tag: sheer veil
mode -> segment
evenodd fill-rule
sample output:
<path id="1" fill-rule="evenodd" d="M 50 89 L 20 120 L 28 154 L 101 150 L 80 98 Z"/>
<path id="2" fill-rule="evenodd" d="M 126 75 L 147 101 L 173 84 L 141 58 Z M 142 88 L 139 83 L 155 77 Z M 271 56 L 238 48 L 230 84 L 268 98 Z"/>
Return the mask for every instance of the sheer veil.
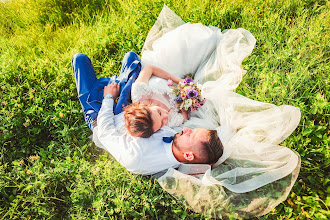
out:
<path id="1" fill-rule="evenodd" d="M 299 123 L 300 119 L 300 109 L 287 105 L 276 106 L 272 104 L 260 102 L 249 99 L 234 92 L 246 71 L 242 68 L 241 63 L 252 51 L 256 41 L 250 32 L 242 28 L 222 31 L 216 27 L 185 23 L 165 5 L 156 22 L 148 34 L 142 53 L 142 64 L 154 64 L 180 77 L 187 73 L 194 74 L 194 79 L 201 83 L 203 96 L 208 100 L 207 105 L 194 113 L 185 125 L 193 128 L 202 126 L 211 129 L 216 129 L 225 149 L 223 155 L 215 165 L 183 164 L 177 169 L 170 169 L 157 179 L 163 189 L 197 212 L 206 214 L 212 217 L 231 217 L 238 218 L 264 215 L 286 199 L 298 175 L 300 168 L 300 158 L 298 154 L 288 148 L 278 145 L 292 133 Z M 166 87 L 166 81 L 154 78 L 148 83 L 158 88 Z"/>

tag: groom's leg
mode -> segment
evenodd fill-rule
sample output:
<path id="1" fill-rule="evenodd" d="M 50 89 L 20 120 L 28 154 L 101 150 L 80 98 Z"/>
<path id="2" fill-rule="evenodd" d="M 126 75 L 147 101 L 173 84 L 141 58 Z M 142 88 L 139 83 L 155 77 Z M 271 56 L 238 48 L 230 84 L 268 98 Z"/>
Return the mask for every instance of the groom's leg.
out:
<path id="1" fill-rule="evenodd" d="M 134 81 L 135 81 L 139 74 L 141 69 L 141 61 L 138 55 L 134 52 L 130 51 L 130 52 L 126 53 L 122 61 L 122 66 L 120 71 L 120 75 L 117 79 L 120 84 L 120 94 L 117 105 L 114 109 L 114 114 L 118 114 L 123 111 L 123 107 L 128 105 L 131 104 L 131 88 Z"/>
<path id="2" fill-rule="evenodd" d="M 92 88 L 97 79 L 92 65 L 90 60 L 87 55 L 79 53 L 73 56 L 72 63 L 73 70 L 75 78 L 78 95 L 79 100 L 81 104 L 84 114 L 85 120 L 89 128 L 92 130 L 96 126 L 92 123 L 96 122 L 97 117 L 98 113 L 87 103 L 87 99 Z"/>
<path id="3" fill-rule="evenodd" d="M 141 62 L 140 58 L 139 57 L 135 52 L 131 51 L 129 52 L 127 52 L 124 57 L 122 61 L 122 64 L 119 79 L 118 77 L 119 81 L 122 77 L 127 77 L 125 73 L 130 69 L 130 68 L 132 64 L 132 63 L 136 61 Z"/>

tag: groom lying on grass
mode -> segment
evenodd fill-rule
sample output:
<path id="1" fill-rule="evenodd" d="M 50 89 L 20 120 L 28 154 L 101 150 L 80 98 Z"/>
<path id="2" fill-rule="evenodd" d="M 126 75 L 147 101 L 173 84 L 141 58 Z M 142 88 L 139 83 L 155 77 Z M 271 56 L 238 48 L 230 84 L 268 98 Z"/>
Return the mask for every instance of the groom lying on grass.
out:
<path id="1" fill-rule="evenodd" d="M 119 113 L 122 106 L 129 104 L 130 98 L 130 89 L 132 84 L 141 70 L 140 58 L 133 52 L 128 52 L 123 59 L 120 75 L 118 78 L 103 78 L 97 79 L 90 60 L 85 54 L 77 54 L 73 56 L 72 64 L 76 82 L 79 99 L 83 109 L 86 122 L 93 132 L 93 139 L 96 145 L 110 152 L 120 164 L 124 166 L 127 170 L 137 174 L 149 175 L 157 173 L 172 167 L 176 168 L 182 163 L 209 164 L 214 164 L 221 156 L 223 152 L 223 146 L 215 130 L 210 130 L 199 128 L 193 130 L 189 128 L 183 128 L 183 132 L 177 133 L 169 127 L 165 126 L 148 138 L 133 137 L 128 132 L 124 131 L 125 127 L 123 113 Z M 120 96 L 118 103 L 114 101 Z"/>

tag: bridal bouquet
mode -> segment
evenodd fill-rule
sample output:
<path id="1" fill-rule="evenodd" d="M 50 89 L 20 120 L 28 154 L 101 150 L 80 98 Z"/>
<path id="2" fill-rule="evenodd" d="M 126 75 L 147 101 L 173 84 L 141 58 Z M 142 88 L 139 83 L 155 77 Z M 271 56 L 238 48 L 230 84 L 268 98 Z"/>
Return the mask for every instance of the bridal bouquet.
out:
<path id="1" fill-rule="evenodd" d="M 172 80 L 168 80 L 168 86 L 172 88 L 172 94 L 173 92 L 176 96 L 175 100 L 176 102 L 176 106 L 181 114 L 182 111 L 186 111 L 189 113 L 195 111 L 205 103 L 205 99 L 201 95 L 201 91 L 197 84 L 195 84 L 193 80 L 189 78 L 185 78 L 184 82 L 180 82 L 176 85 L 173 85 L 173 81 Z"/>

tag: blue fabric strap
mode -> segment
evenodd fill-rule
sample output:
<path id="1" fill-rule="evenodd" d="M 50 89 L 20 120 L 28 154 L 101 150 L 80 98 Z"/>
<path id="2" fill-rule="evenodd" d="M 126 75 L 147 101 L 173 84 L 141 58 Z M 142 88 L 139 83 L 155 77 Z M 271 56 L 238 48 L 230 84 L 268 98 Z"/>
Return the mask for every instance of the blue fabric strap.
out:
<path id="1" fill-rule="evenodd" d="M 123 106 L 126 106 L 132 103 L 131 98 L 131 88 L 133 83 L 137 78 L 141 69 L 141 63 L 140 59 L 137 54 L 133 52 L 129 52 L 125 56 L 123 60 L 123 66 L 119 77 L 115 76 L 108 78 L 102 77 L 96 80 L 91 89 L 89 95 L 87 99 L 87 103 L 97 112 L 100 110 L 103 98 L 103 87 L 114 82 L 120 83 L 120 94 L 118 98 L 118 103 L 114 103 L 114 115 L 121 113 L 123 110 Z"/>
<path id="2" fill-rule="evenodd" d="M 110 78 L 102 77 L 97 79 L 94 69 L 90 60 L 87 55 L 80 53 L 74 55 L 72 61 L 72 65 L 75 78 L 78 95 L 81 106 L 83 110 L 86 122 L 89 128 L 93 130 L 94 125 L 93 124 L 96 120 L 102 104 L 103 98 L 103 93 L 104 87 L 113 82 L 116 82 L 120 84 L 120 94 L 118 98 L 117 103 L 114 103 L 114 114 L 118 114 L 123 111 L 123 107 L 131 103 L 131 88 L 133 83 L 138 76 L 141 69 L 141 61 L 138 55 L 131 51 L 126 53 L 122 61 L 122 66 L 119 77 L 113 76 Z"/>
<path id="3" fill-rule="evenodd" d="M 168 137 L 163 137 L 163 141 L 166 143 L 171 143 L 173 141 L 174 137 L 175 136 L 172 136 Z"/>

